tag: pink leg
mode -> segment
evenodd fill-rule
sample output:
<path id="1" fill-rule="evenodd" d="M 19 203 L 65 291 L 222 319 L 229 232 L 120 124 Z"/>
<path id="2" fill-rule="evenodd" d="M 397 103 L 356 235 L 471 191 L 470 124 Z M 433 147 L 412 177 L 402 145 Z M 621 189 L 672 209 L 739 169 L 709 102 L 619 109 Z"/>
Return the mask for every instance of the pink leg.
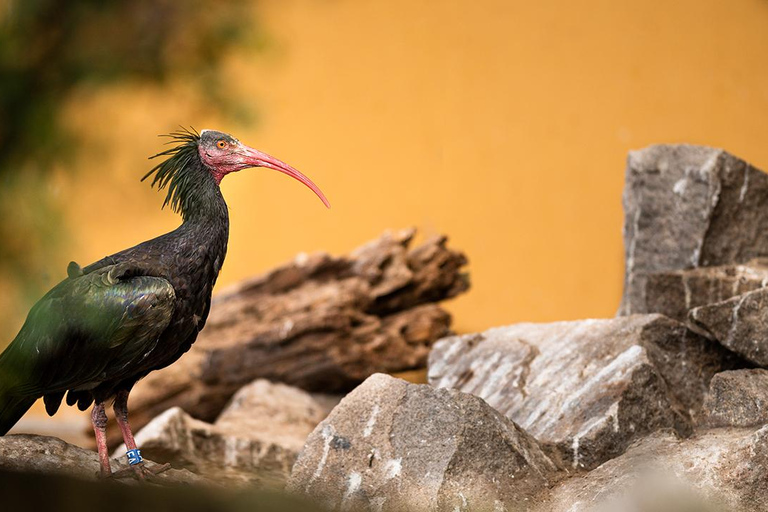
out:
<path id="1" fill-rule="evenodd" d="M 98 402 L 93 405 L 91 418 L 95 434 L 100 464 L 100 477 L 105 478 L 111 476 L 111 471 L 106 438 L 107 417 L 105 412 L 104 403 Z"/>
<path id="2" fill-rule="evenodd" d="M 122 434 L 127 451 L 138 449 L 137 448 L 128 420 L 128 409 L 127 404 L 129 393 L 128 391 L 119 391 L 116 396 L 113 408 L 117 422 Z M 132 470 L 139 480 L 144 480 L 164 471 L 171 468 L 169 463 L 149 470 L 144 463 L 141 462 L 125 469 Z"/>
<path id="3" fill-rule="evenodd" d="M 127 391 L 120 391 L 116 396 L 113 408 L 117 422 L 122 434 L 127 450 L 132 450 L 137 448 L 128 420 L 128 412 L 127 403 L 129 392 Z"/>

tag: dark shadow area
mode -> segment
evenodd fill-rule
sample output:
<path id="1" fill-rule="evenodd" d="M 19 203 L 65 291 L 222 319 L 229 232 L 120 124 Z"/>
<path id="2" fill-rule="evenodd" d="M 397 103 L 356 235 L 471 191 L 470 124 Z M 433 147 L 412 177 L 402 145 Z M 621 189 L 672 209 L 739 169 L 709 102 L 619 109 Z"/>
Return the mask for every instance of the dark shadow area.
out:
<path id="1" fill-rule="evenodd" d="M 157 512 L 283 512 L 321 512 L 326 509 L 283 493 L 267 491 L 227 491 L 185 486 L 171 487 L 159 487 L 148 485 L 138 485 L 134 482 L 125 483 L 115 482 L 89 482 L 59 476 L 16 473 L 0 469 L 0 495 L 3 501 L 2 510 L 18 512 L 29 511 L 42 512 L 46 511 L 67 512 L 95 511 L 132 512 L 139 510 Z"/>

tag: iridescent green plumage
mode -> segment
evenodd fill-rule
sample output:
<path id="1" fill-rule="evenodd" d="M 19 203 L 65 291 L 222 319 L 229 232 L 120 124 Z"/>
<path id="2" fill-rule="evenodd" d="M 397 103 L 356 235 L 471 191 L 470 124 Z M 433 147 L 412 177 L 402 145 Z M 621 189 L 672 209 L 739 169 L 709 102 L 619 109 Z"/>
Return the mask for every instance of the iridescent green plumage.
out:
<path id="1" fill-rule="evenodd" d="M 46 399 L 48 413 L 55 413 L 65 392 L 90 391 L 104 380 L 106 375 L 115 376 L 124 371 L 129 363 L 151 351 L 168 325 L 174 310 L 175 292 L 169 281 L 160 277 L 130 276 L 131 265 L 118 264 L 105 267 L 91 273 L 64 280 L 44 296 L 33 308 L 17 337 L 0 358 L 0 435 L 4 434 L 26 410 L 19 407 L 30 400 L 13 400 L 8 397 L 58 397 L 58 401 Z M 90 405 L 92 398 L 80 404 L 82 409 Z"/>

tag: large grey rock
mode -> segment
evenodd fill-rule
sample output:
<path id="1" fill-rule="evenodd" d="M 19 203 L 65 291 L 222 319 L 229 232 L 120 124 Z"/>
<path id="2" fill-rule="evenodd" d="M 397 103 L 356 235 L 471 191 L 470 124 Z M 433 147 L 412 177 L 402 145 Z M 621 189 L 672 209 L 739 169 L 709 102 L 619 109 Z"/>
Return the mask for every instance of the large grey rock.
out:
<path id="1" fill-rule="evenodd" d="M 619 314 L 646 313 L 645 282 L 649 273 L 696 267 L 748 262 L 752 258 L 768 255 L 768 238 L 762 235 L 768 231 L 768 175 L 720 149 L 686 145 L 657 145 L 629 153 L 623 199 L 625 212 L 624 235 L 626 262 L 624 294 Z"/>
<path id="2" fill-rule="evenodd" d="M 622 455 L 585 474 L 564 481 L 535 499 L 537 512 L 739 512 L 763 511 L 768 510 L 768 446 L 768 426 L 757 429 L 716 429 L 699 434 L 694 438 L 681 440 L 669 432 L 659 432 L 640 440 Z"/>
<path id="3" fill-rule="evenodd" d="M 706 424 L 711 427 L 728 426 L 747 427 L 768 424 L 768 371 L 761 369 L 744 369 L 742 370 L 726 371 L 715 375 L 710 383 L 710 391 L 705 401 Z"/>
<path id="4" fill-rule="evenodd" d="M 179 408 L 171 408 L 154 419 L 136 434 L 136 441 L 144 456 L 162 463 L 169 463 L 176 468 L 184 468 L 217 482 L 239 485 L 255 485 L 272 488 L 281 488 L 287 480 L 293 465 L 307 437 L 339 400 L 332 397 L 312 395 L 291 386 L 259 380 L 239 390 L 214 425 L 195 419 Z M 124 444 L 115 451 L 116 456 L 126 453 Z"/>
<path id="5" fill-rule="evenodd" d="M 521 324 L 492 329 L 483 333 L 442 339 L 434 347 L 429 360 L 428 382 L 439 387 L 454 388 L 477 395 L 528 432 L 571 467 L 590 469 L 622 453 L 634 438 L 664 427 L 673 427 L 683 434 L 690 433 L 699 411 L 711 376 L 728 365 L 729 355 L 718 344 L 688 330 L 681 324 L 660 315 L 637 315 L 604 320 L 590 320 L 544 324 Z"/>
<path id="6" fill-rule="evenodd" d="M 543 452 L 533 438 L 478 398 L 452 390 L 438 390 L 426 385 L 416 385 L 378 373 L 368 379 L 344 399 L 310 436 L 294 468 L 288 488 L 334 509 L 349 510 L 420 510 L 523 510 L 528 508 L 530 497 L 558 477 L 557 467 Z"/>
<path id="7" fill-rule="evenodd" d="M 744 265 L 728 265 L 712 267 L 704 267 L 648 274 L 645 289 L 646 310 L 651 313 L 659 313 L 682 322 L 687 322 L 689 311 L 695 308 L 723 301 L 735 296 L 762 288 L 768 285 L 768 270 L 765 260 L 753 260 Z"/>
<path id="8" fill-rule="evenodd" d="M 24 434 L 0 436 L 0 470 L 5 470 L 29 473 L 37 473 L 63 475 L 88 480 L 98 480 L 100 468 L 97 452 L 65 443 L 57 438 Z M 175 468 L 159 473 L 153 481 L 171 484 L 178 483 L 204 483 L 208 481 L 183 469 Z M 111 461 L 112 472 L 117 472 L 129 466 L 124 456 Z M 151 469 L 157 465 L 146 457 L 146 465 Z"/>
<path id="9" fill-rule="evenodd" d="M 721 302 L 693 309 L 689 314 L 689 321 L 718 341 L 724 346 L 748 360 L 760 366 L 768 366 L 768 288 L 762 288 L 754 291 L 745 293 Z"/>

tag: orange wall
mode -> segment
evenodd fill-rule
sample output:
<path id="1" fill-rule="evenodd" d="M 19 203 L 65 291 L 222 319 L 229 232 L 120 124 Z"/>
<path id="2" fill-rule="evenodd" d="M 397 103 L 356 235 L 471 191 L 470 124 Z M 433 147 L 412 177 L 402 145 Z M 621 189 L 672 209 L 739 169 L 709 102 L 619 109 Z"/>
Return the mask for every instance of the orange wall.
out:
<path id="1" fill-rule="evenodd" d="M 150 166 L 144 158 L 161 148 L 155 136 L 181 124 L 229 130 L 244 141 L 291 163 L 317 181 L 334 206 L 329 211 L 303 186 L 271 171 L 250 170 L 227 178 L 222 185 L 232 211 L 230 252 L 220 282 L 226 284 L 271 267 L 301 251 L 328 250 L 342 253 L 387 229 L 415 225 L 425 233 L 448 233 L 452 244 L 469 254 L 474 286 L 470 293 L 452 304 L 457 330 L 472 331 L 522 320 L 544 321 L 613 315 L 620 297 L 623 267 L 621 192 L 626 151 L 657 142 L 687 142 L 721 146 L 768 170 L 768 0 L 607 1 L 553 2 L 452 0 L 285 0 L 257 3 L 258 23 L 270 37 L 265 50 L 224 55 L 226 82 L 260 112 L 260 123 L 249 129 L 221 121 L 216 105 L 198 106 L 181 79 L 163 90 L 126 84 L 104 91 L 81 90 L 68 107 L 68 121 L 83 134 L 87 150 L 80 156 L 81 173 L 74 180 L 60 176 L 54 185 L 64 200 L 76 191 L 81 201 L 68 209 L 74 237 L 61 259 L 52 262 L 55 276 L 62 276 L 69 258 L 85 263 L 176 226 L 174 214 L 158 211 L 162 197 L 137 180 Z"/>

